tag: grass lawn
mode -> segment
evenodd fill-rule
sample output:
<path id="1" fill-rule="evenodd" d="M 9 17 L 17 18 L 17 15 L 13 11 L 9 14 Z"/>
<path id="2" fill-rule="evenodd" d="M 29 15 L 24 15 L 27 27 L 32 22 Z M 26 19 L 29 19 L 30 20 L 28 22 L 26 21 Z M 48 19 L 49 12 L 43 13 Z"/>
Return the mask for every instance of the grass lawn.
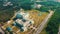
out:
<path id="1" fill-rule="evenodd" d="M 30 17 L 29 18 L 34 20 L 34 25 L 35 27 L 38 27 L 38 26 L 44 19 L 49 14 L 47 12 L 41 12 L 37 10 L 28 10 L 29 13 L 30 15 Z M 19 32 L 17 34 L 26 34 L 31 31 L 31 29 L 25 32 Z M 7 25 L 10 26 L 10 24 L 9 25 L 7 24 L 4 25 L 3 28 L 6 28 L 7 27 Z M 15 32 L 17 31 L 16 29 L 18 28 L 15 27 L 15 29 L 13 28 Z M 43 32 L 45 32 L 45 30 Z M 12 23 L 13 21 L 11 22 Z M 11 26 L 12 27 L 12 26 Z M 19 30 L 19 29 L 18 29 Z M 16 31 L 15 30 L 16 30 Z"/>
<path id="2" fill-rule="evenodd" d="M 46 30 L 45 29 L 43 30 L 42 31 L 40 34 L 47 34 Z"/>

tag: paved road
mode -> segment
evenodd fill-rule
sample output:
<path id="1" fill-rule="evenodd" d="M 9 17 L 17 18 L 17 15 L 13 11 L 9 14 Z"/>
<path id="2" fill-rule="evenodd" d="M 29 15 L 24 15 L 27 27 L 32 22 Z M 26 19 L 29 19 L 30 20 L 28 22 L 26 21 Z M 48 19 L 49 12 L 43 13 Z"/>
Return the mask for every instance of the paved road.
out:
<path id="1" fill-rule="evenodd" d="M 46 23 L 47 25 L 47 22 L 49 19 L 54 13 L 53 11 L 50 11 L 50 15 L 49 13 L 47 16 L 43 21 L 38 27 L 36 31 L 37 32 L 32 33 L 34 34 L 38 34 L 42 31 L 45 26 Z"/>
<path id="2" fill-rule="evenodd" d="M 0 26 L 0 32 L 2 32 L 2 34 L 4 34 L 4 32 L 1 28 Z"/>
<path id="3" fill-rule="evenodd" d="M 58 34 L 60 34 L 60 23 L 59 26 L 59 30 Z"/>

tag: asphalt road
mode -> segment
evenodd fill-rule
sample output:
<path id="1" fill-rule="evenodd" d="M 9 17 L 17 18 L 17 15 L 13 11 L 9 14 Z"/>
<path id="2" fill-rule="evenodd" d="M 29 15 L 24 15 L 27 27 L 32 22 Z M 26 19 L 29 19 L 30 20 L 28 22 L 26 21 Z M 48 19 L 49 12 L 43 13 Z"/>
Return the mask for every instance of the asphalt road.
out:
<path id="1" fill-rule="evenodd" d="M 4 34 L 4 32 L 1 28 L 0 26 L 0 32 L 2 32 L 2 34 Z"/>
<path id="2" fill-rule="evenodd" d="M 59 30 L 58 34 L 60 34 L 60 23 L 59 26 Z"/>
<path id="3" fill-rule="evenodd" d="M 36 31 L 37 32 L 32 33 L 34 34 L 38 34 L 42 31 L 45 26 L 46 23 L 47 25 L 47 22 L 49 19 L 54 13 L 53 11 L 50 11 L 50 15 L 49 13 L 47 16 L 43 21 L 38 27 Z"/>

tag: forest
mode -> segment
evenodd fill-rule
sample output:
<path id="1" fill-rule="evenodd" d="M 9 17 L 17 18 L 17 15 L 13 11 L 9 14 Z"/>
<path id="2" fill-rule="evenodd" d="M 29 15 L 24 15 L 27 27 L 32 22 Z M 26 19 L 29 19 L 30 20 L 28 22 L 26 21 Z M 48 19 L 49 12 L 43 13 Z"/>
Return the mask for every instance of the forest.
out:
<path id="1" fill-rule="evenodd" d="M 38 4 L 44 5 L 39 9 L 38 10 L 42 11 L 46 11 L 51 10 L 55 11 L 54 15 L 53 15 L 48 23 L 46 28 L 47 34 L 57 34 L 58 33 L 58 29 L 60 22 L 60 3 L 58 2 L 54 2 L 50 1 L 52 2 L 40 2 L 38 3 L 37 1 L 37 5 Z M 0 22 L 7 22 L 5 21 L 10 20 L 10 18 L 14 15 L 14 11 L 16 11 L 17 9 L 17 11 L 21 8 L 26 9 L 24 10 L 28 10 L 32 9 L 31 5 L 35 3 L 29 1 L 25 1 L 21 0 L 22 1 L 17 0 L 19 1 L 15 0 L 9 0 L 8 3 L 9 1 L 13 3 L 13 5 L 11 6 L 3 6 L 3 2 L 6 2 L 4 1 L 0 1 Z M 22 2 L 23 2 L 23 3 L 22 4 Z M 29 7 L 29 8 L 28 9 L 28 7 Z"/>
<path id="2" fill-rule="evenodd" d="M 59 30 L 57 29 L 59 29 L 60 19 L 60 7 L 58 10 L 57 8 L 54 14 L 51 18 L 49 22 L 48 23 L 48 24 L 46 28 L 46 32 L 47 30 L 48 34 L 57 34 Z"/>

